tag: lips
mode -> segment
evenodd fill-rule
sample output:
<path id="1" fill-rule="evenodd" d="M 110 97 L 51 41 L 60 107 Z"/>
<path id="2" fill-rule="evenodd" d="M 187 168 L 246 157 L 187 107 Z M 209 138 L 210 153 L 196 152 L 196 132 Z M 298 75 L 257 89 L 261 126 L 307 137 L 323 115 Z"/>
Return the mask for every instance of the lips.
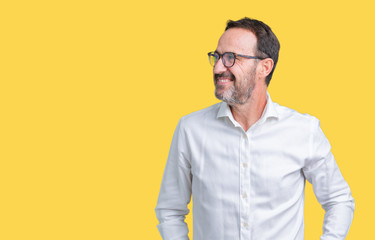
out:
<path id="1" fill-rule="evenodd" d="M 224 78 L 219 78 L 217 79 L 216 80 L 216 84 L 221 85 L 225 85 L 231 83 L 229 82 L 233 82 L 233 81 L 232 79 Z"/>
<path id="2" fill-rule="evenodd" d="M 220 74 L 215 74 L 215 83 L 218 85 L 225 85 L 229 84 L 234 81 L 235 77 L 232 74 L 228 73 L 224 73 Z"/>

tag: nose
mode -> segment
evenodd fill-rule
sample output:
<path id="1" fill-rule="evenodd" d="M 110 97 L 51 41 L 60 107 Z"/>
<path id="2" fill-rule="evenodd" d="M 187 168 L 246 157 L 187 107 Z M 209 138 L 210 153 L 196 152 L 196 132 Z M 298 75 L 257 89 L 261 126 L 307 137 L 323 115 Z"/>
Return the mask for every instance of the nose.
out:
<path id="1" fill-rule="evenodd" d="M 226 71 L 227 71 L 227 69 L 224 65 L 222 61 L 222 58 L 220 58 L 216 63 L 214 66 L 213 70 L 214 74 L 220 74 Z"/>

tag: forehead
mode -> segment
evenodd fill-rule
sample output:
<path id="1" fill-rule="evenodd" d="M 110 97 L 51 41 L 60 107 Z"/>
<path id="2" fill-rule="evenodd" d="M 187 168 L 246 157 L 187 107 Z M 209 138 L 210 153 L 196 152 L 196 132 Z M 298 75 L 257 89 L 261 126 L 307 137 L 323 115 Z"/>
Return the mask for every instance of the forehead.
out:
<path id="1" fill-rule="evenodd" d="M 246 54 L 250 54 L 254 53 L 254 52 L 257 42 L 256 36 L 249 30 L 240 28 L 231 28 L 229 29 L 223 33 L 219 40 L 218 45 L 216 50 L 220 53 L 227 52 L 232 52 Z"/>

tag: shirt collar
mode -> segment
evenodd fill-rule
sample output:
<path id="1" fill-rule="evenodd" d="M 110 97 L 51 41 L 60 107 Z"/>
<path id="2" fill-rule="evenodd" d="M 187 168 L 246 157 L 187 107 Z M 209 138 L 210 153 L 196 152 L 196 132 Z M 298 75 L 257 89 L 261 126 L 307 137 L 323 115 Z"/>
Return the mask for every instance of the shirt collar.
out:
<path id="1" fill-rule="evenodd" d="M 263 122 L 267 119 L 270 118 L 277 118 L 278 120 L 279 116 L 277 110 L 275 107 L 269 94 L 267 90 L 267 102 L 262 114 L 260 121 Z M 229 117 L 233 122 L 234 120 L 234 119 L 231 111 L 229 105 L 225 102 L 221 102 L 219 110 L 217 114 L 217 118 L 225 117 Z"/>

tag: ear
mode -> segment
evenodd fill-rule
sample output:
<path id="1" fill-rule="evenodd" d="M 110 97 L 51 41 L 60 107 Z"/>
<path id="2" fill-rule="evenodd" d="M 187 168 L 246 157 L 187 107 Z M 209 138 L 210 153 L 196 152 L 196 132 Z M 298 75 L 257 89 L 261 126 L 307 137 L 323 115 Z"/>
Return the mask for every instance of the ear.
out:
<path id="1" fill-rule="evenodd" d="M 273 68 L 274 64 L 273 60 L 271 58 L 267 58 L 262 60 L 261 61 L 258 65 L 259 69 L 260 68 L 258 72 L 261 77 L 261 78 L 265 78 L 269 75 Z"/>

